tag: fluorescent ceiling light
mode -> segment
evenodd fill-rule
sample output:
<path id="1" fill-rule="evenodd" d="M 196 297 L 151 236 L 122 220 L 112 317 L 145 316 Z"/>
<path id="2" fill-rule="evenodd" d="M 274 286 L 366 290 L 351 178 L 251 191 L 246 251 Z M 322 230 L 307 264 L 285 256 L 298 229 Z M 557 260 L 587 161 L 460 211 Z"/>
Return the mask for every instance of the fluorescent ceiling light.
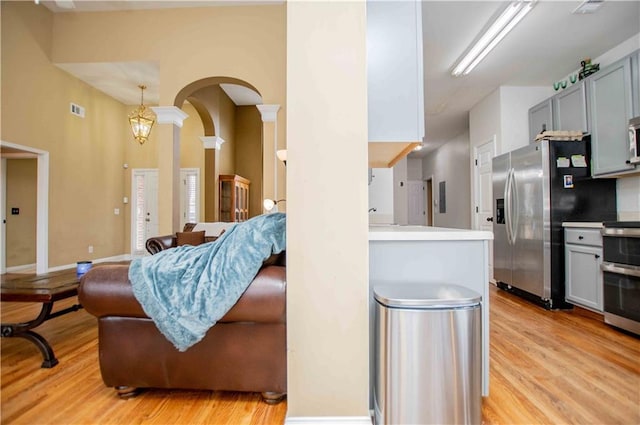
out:
<path id="1" fill-rule="evenodd" d="M 603 0 L 585 0 L 575 9 L 573 10 L 572 14 L 589 14 L 594 13 L 603 5 Z"/>
<path id="2" fill-rule="evenodd" d="M 524 1 L 520 1 L 512 2 L 481 37 L 461 60 L 452 72 L 453 76 L 467 75 L 507 34 L 534 6 L 535 1 Z"/>

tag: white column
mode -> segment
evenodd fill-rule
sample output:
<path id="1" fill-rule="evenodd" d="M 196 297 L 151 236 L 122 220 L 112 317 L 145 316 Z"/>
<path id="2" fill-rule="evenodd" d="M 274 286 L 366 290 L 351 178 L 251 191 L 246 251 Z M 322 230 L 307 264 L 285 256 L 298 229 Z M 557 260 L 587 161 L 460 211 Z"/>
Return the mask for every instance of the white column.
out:
<path id="1" fill-rule="evenodd" d="M 219 152 L 225 140 L 218 136 L 200 136 L 205 151 L 204 190 L 204 199 L 205 211 L 204 222 L 213 222 L 218 221 L 219 187 L 217 176 L 217 172 L 220 168 L 220 157 Z"/>
<path id="2" fill-rule="evenodd" d="M 180 193 L 179 189 L 180 161 L 180 129 L 188 115 L 183 111 L 175 106 L 160 106 L 151 108 L 156 114 L 158 124 L 172 124 L 172 129 L 158 128 L 158 142 L 160 147 L 158 151 L 158 166 L 159 170 L 158 193 L 159 227 L 160 232 L 175 232 L 180 230 Z"/>
<path id="3" fill-rule="evenodd" d="M 175 125 L 180 128 L 182 127 L 185 119 L 188 118 L 188 114 L 187 114 L 176 106 L 160 106 L 156 107 L 151 107 L 157 117 L 157 124 L 171 124 Z"/>
<path id="4" fill-rule="evenodd" d="M 218 136 L 201 136 L 199 137 L 203 144 L 204 149 L 214 149 L 219 151 L 223 143 L 225 143 L 225 140 Z"/>
<path id="5" fill-rule="evenodd" d="M 263 146 L 264 152 L 263 169 L 263 193 L 265 197 L 270 196 L 267 194 L 272 193 L 273 198 L 276 202 L 278 199 L 278 160 L 276 152 L 278 151 L 277 124 L 277 114 L 281 105 L 273 104 L 267 105 L 256 105 L 261 114 L 263 125 Z M 273 187 L 272 191 L 267 190 L 267 179 L 265 178 L 271 170 L 273 166 Z M 273 210 L 278 212 L 278 203 Z"/>
<path id="6" fill-rule="evenodd" d="M 287 174 L 296 177 L 287 180 L 287 417 L 284 424 L 371 424 L 369 412 L 369 315 L 367 181 L 365 177 L 368 163 L 367 134 L 366 2 L 362 1 L 287 1 L 287 77 L 286 82 Z"/>

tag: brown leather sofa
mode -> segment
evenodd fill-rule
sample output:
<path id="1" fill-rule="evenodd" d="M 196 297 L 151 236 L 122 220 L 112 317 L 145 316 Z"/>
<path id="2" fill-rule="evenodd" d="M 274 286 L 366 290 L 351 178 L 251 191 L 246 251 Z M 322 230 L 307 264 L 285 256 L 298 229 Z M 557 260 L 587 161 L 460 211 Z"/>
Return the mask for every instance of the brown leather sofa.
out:
<path id="1" fill-rule="evenodd" d="M 184 352 L 180 352 L 159 332 L 154 323 L 144 312 L 134 295 L 129 281 L 127 265 L 111 265 L 94 268 L 83 277 L 79 290 L 79 300 L 87 311 L 98 318 L 99 334 L 99 356 L 101 375 L 106 386 L 115 387 L 121 397 L 135 395 L 140 388 L 190 389 L 260 392 L 265 402 L 275 404 L 284 398 L 286 391 L 286 320 L 285 312 L 286 298 L 285 257 L 283 252 L 263 266 L 241 298 L 216 325 L 211 328 L 202 340 Z"/>
<path id="2" fill-rule="evenodd" d="M 165 249 L 168 249 L 177 246 L 177 238 L 176 234 L 170 234 L 172 235 L 167 235 L 148 238 L 145 244 L 146 250 L 152 255 L 157 253 Z M 197 223 L 186 223 L 183 228 L 183 232 L 190 232 L 193 230 Z M 216 236 L 205 236 L 205 242 L 215 241 L 220 235 Z"/>

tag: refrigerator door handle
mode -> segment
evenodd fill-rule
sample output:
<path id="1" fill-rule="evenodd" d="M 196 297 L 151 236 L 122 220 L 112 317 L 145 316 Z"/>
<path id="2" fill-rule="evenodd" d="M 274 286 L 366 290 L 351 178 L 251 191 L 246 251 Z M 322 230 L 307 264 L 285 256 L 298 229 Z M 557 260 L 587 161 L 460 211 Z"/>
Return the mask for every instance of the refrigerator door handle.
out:
<path id="1" fill-rule="evenodd" d="M 505 222 L 505 228 L 507 236 L 507 240 L 509 244 L 511 244 L 510 221 L 510 186 L 511 172 L 511 168 L 508 169 L 504 190 L 505 210 L 504 208 Z"/>
<path id="2" fill-rule="evenodd" d="M 511 182 L 512 186 L 511 197 L 511 212 L 512 217 L 511 221 L 512 225 L 511 233 L 512 237 L 512 244 L 515 245 L 517 240 L 519 220 L 519 201 L 515 171 L 516 170 L 512 169 L 512 175 Z"/>
<path id="3" fill-rule="evenodd" d="M 509 225 L 508 202 L 508 192 L 509 184 L 510 168 L 507 172 L 504 188 L 503 198 L 504 200 L 504 211 L 505 229 L 507 237 L 507 240 L 510 244 Z"/>

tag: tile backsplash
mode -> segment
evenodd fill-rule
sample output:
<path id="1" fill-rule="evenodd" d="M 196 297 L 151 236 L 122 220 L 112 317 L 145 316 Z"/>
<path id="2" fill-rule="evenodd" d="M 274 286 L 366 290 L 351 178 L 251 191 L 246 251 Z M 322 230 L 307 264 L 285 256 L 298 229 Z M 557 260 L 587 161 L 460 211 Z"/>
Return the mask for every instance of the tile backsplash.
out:
<path id="1" fill-rule="evenodd" d="M 636 176 L 632 177 L 626 177 L 617 179 L 616 185 L 617 191 L 617 200 L 618 220 L 623 221 L 640 221 L 640 176 Z"/>

